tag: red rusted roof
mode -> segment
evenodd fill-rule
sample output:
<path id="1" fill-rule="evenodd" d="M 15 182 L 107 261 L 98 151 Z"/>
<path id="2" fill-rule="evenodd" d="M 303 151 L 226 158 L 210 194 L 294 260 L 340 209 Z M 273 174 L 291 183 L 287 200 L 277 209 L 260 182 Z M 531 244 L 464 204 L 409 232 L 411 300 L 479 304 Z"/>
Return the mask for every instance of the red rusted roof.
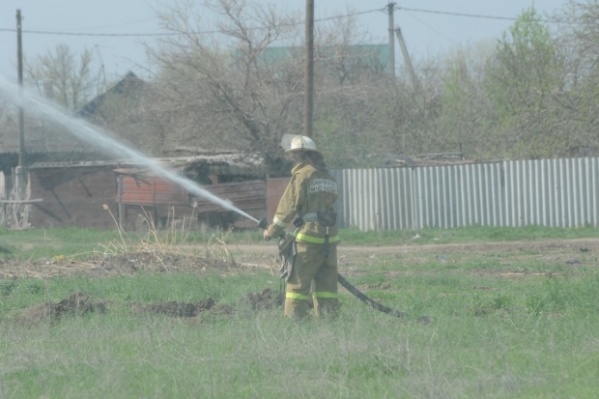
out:
<path id="1" fill-rule="evenodd" d="M 177 184 L 161 178 L 153 176 L 138 176 L 124 175 L 120 177 L 119 191 L 117 200 L 124 204 L 153 206 L 158 204 L 165 205 L 189 205 L 189 196 L 185 190 Z"/>

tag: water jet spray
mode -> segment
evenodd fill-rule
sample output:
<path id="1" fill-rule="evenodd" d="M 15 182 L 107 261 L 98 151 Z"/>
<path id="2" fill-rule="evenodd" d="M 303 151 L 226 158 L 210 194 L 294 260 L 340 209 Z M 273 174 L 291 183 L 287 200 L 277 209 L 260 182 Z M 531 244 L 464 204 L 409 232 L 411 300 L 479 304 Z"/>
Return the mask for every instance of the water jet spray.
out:
<path id="1" fill-rule="evenodd" d="M 236 207 L 229 201 L 221 199 L 191 180 L 169 171 L 141 153 L 122 144 L 107 131 L 69 114 L 66 110 L 51 102 L 0 77 L 0 95 L 16 105 L 24 108 L 30 113 L 47 118 L 61 125 L 76 137 L 90 144 L 98 146 L 110 154 L 133 160 L 135 162 L 146 167 L 157 175 L 180 185 L 188 191 L 258 223 L 261 223 L 257 219 Z"/>

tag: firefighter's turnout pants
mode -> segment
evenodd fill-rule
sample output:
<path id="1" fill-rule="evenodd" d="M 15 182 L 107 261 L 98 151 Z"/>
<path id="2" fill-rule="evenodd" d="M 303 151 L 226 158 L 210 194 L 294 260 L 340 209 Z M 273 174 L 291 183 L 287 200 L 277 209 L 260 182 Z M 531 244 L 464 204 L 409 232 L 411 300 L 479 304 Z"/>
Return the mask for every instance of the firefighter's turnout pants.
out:
<path id="1" fill-rule="evenodd" d="M 291 274 L 287 283 L 284 315 L 295 318 L 301 318 L 307 315 L 309 310 L 310 288 L 313 279 L 315 283 L 315 290 L 312 294 L 315 314 L 319 318 L 336 316 L 340 308 L 340 303 L 337 298 L 337 249 L 335 244 L 330 244 L 328 257 L 324 257 L 324 245 L 301 242 L 297 242 L 297 253 Z"/>

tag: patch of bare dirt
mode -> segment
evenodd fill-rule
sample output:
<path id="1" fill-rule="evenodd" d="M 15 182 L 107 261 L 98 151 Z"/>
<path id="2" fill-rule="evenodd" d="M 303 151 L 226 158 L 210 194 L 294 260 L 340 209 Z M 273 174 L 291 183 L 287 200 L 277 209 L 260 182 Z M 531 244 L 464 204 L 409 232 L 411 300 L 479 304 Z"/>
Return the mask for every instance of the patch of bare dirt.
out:
<path id="1" fill-rule="evenodd" d="M 341 243 L 338 248 L 338 255 L 347 255 L 362 254 L 367 255 L 413 253 L 444 253 L 467 252 L 481 253 L 488 252 L 500 252 L 545 251 L 550 252 L 567 251 L 586 252 L 599 250 L 599 239 L 593 238 L 586 238 L 582 239 L 552 239 L 517 241 L 438 244 L 420 244 L 416 242 L 409 244 L 380 246 L 376 245 L 364 246 L 354 246 Z M 245 254 L 251 253 L 276 254 L 277 249 L 275 244 L 262 244 L 250 245 L 241 244 L 232 246 L 230 250 L 236 250 Z"/>
<path id="2" fill-rule="evenodd" d="M 465 243 L 443 244 L 434 244 L 402 246 L 411 252 L 444 252 L 442 253 L 467 252 L 481 253 L 490 252 L 498 252 L 502 253 L 511 252 L 525 252 L 529 251 L 550 252 L 572 251 L 579 252 L 597 251 L 599 248 L 599 239 L 549 239 L 545 240 L 514 241 L 498 242 Z M 381 248 L 382 252 L 386 252 L 384 248 Z"/>
<path id="3" fill-rule="evenodd" d="M 106 313 L 106 305 L 105 301 L 95 301 L 91 299 L 85 294 L 81 292 L 77 292 L 73 294 L 57 303 L 48 302 L 32 307 L 25 311 L 17 321 L 22 324 L 30 325 L 45 320 L 49 320 L 54 323 L 59 322 L 64 315 L 82 315 L 94 312 Z"/>
<path id="4" fill-rule="evenodd" d="M 208 298 L 197 303 L 189 303 L 169 301 L 165 302 L 155 303 L 147 305 L 132 304 L 132 309 L 136 311 L 144 311 L 161 314 L 174 317 L 196 317 L 199 313 L 213 309 L 216 304 L 212 298 L 208 297 Z"/>
<path id="5" fill-rule="evenodd" d="M 210 296 L 204 300 L 196 303 L 190 303 L 170 301 L 148 304 L 150 305 L 131 304 L 131 308 L 135 311 L 140 312 L 150 312 L 175 317 L 191 318 L 199 316 L 201 313 L 210 312 L 214 314 L 224 315 L 228 315 L 232 314 L 234 310 L 232 307 L 224 305 L 218 305 Z"/>
<path id="6" fill-rule="evenodd" d="M 531 259 L 544 262 L 561 263 L 567 266 L 575 266 L 598 262 L 599 244 L 599 239 L 589 238 L 587 239 L 558 239 L 494 242 L 461 243 L 443 244 L 419 244 L 415 242 L 409 245 L 383 246 L 354 246 L 341 243 L 337 250 L 340 270 L 349 275 L 355 272 L 360 275 L 360 270 L 367 270 L 370 265 L 397 261 L 405 265 L 420 265 L 435 260 L 441 263 L 462 261 L 466 257 L 480 257 L 497 258 L 499 262 L 508 266 L 514 262 Z M 277 250 L 276 245 L 265 244 L 245 245 L 239 244 L 231 247 L 236 259 L 241 264 L 274 269 L 278 268 L 276 261 Z"/>
<path id="7" fill-rule="evenodd" d="M 391 288 L 391 286 L 389 282 L 382 282 L 377 283 L 369 283 L 361 285 L 356 287 L 357 288 L 361 291 L 364 292 L 371 290 L 387 290 Z"/>
<path id="8" fill-rule="evenodd" d="M 284 294 L 279 292 L 272 291 L 270 288 L 265 288 L 262 292 L 258 293 L 249 293 L 243 298 L 242 298 L 241 302 L 253 310 L 264 310 L 273 309 L 282 306 L 284 302 Z"/>

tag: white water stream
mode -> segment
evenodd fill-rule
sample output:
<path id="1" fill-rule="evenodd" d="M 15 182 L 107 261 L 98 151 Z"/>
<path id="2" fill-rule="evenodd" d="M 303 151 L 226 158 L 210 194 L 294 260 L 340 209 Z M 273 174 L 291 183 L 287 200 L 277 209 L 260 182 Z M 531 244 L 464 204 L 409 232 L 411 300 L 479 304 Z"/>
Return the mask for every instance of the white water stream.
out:
<path id="1" fill-rule="evenodd" d="M 75 118 L 62 108 L 31 92 L 7 81 L 0 76 L 0 95 L 12 103 L 23 108 L 25 112 L 53 121 L 61 125 L 76 137 L 113 155 L 146 167 L 154 173 L 183 187 L 189 192 L 204 198 L 229 210 L 233 211 L 258 223 L 258 220 L 232 205 L 229 201 L 219 198 L 189 179 L 180 176 L 162 167 L 153 160 L 145 156 L 141 153 L 126 146 L 113 137 L 111 133 L 95 126 L 81 119 Z"/>

